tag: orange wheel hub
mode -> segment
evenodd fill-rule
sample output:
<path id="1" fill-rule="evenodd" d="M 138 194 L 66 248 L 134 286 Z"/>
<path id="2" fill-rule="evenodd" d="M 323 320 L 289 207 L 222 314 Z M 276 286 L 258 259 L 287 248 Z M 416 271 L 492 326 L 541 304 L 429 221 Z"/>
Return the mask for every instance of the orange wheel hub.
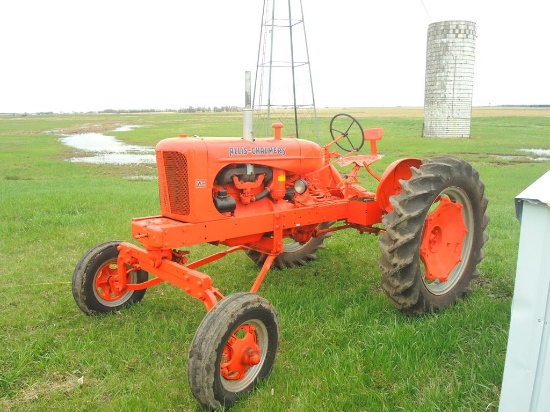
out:
<path id="1" fill-rule="evenodd" d="M 230 380 L 238 380 L 244 378 L 248 370 L 259 363 L 261 358 L 261 350 L 257 343 L 257 335 L 254 325 L 240 325 L 233 333 L 226 344 L 223 354 L 221 364 L 221 373 L 224 378 Z"/>
<path id="2" fill-rule="evenodd" d="M 95 281 L 95 285 L 97 293 L 101 298 L 107 301 L 115 301 L 121 298 L 124 294 L 119 285 L 118 276 L 118 267 L 116 263 L 108 263 L 99 269 Z"/>
<path id="3" fill-rule="evenodd" d="M 435 280 L 446 281 L 454 268 L 462 259 L 462 249 L 465 236 L 468 231 L 462 215 L 463 204 L 453 202 L 447 197 L 442 197 L 440 202 L 436 209 L 429 214 L 425 223 L 421 242 L 420 251 L 421 258 L 424 263 L 426 271 L 425 276 L 427 280 Z"/>

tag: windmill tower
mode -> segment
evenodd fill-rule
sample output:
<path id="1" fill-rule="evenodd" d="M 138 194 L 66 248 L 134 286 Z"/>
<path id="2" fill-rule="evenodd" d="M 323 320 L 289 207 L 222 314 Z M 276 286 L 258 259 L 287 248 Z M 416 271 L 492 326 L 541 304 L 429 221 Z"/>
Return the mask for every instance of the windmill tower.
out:
<path id="1" fill-rule="evenodd" d="M 271 124 L 275 122 L 284 123 L 283 135 L 320 141 L 308 48 L 301 0 L 264 0 L 253 100 L 254 120 L 254 135 L 258 137 L 272 136 Z"/>

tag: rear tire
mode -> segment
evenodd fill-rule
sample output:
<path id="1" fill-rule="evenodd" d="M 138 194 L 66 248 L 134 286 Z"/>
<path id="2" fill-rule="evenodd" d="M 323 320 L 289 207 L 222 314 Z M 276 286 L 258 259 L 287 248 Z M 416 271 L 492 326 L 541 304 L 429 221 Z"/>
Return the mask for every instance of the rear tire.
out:
<path id="1" fill-rule="evenodd" d="M 325 248 L 325 240 L 331 236 L 331 233 L 326 233 L 312 238 L 305 243 L 293 242 L 284 244 L 283 252 L 275 258 L 273 266 L 279 269 L 290 268 L 298 266 L 302 266 L 306 264 L 310 261 L 316 260 L 317 256 L 316 252 L 320 249 Z M 249 258 L 253 260 L 260 268 L 265 261 L 267 255 L 253 250 L 246 250 L 245 252 Z M 319 224 L 319 229 L 325 229 L 331 226 L 333 222 Z"/>
<path id="2" fill-rule="evenodd" d="M 484 194 L 484 188 L 477 171 L 465 161 L 449 157 L 436 157 L 424 161 L 418 169 L 412 168 L 412 178 L 401 182 L 403 189 L 401 193 L 390 198 L 393 210 L 382 219 L 387 231 L 378 239 L 382 254 L 379 263 L 382 273 L 382 286 L 394 306 L 401 311 L 410 315 L 437 311 L 452 304 L 470 291 L 470 281 L 478 276 L 477 266 L 485 256 L 482 249 L 488 238 L 485 230 L 489 221 L 486 212 L 488 201 Z M 450 246 L 452 260 L 440 257 L 446 256 L 444 248 Z M 450 214 L 446 217 L 441 218 L 444 202 Z M 446 269 L 440 270 L 441 265 Z M 433 245 L 439 241 L 440 245 Z"/>

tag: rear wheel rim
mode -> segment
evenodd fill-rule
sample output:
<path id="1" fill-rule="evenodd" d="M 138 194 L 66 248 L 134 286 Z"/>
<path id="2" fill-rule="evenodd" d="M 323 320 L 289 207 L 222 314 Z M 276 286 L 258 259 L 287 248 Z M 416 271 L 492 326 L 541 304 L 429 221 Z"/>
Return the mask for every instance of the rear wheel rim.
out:
<path id="1" fill-rule="evenodd" d="M 427 216 L 421 239 L 420 255 L 421 277 L 426 288 L 434 295 L 443 295 L 453 289 L 463 276 L 472 250 L 474 235 L 474 212 L 470 199 L 463 189 L 453 186 L 444 189 L 436 198 Z M 456 259 L 460 261 L 451 264 L 452 268 L 442 269 L 440 265 L 442 258 L 441 253 L 451 259 Z M 439 247 L 451 247 L 443 244 L 446 240 L 457 248 L 456 252 L 445 255 Z M 438 268 L 448 273 L 431 273 L 434 268 Z M 443 210 L 442 217 L 436 215 Z"/>

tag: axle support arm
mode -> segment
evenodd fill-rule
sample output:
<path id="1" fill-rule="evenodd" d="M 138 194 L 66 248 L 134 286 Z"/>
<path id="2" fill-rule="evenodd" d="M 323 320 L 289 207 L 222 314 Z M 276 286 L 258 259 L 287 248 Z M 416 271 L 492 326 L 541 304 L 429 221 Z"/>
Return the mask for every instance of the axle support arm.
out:
<path id="1" fill-rule="evenodd" d="M 200 300 L 205 304 L 207 311 L 213 308 L 217 302 L 217 297 L 224 298 L 216 288 L 213 288 L 211 278 L 205 274 L 165 258 L 157 259 L 155 255 L 163 251 L 148 251 L 140 248 L 132 244 L 123 242 L 119 247 L 118 265 L 119 271 L 124 271 L 124 276 L 118 276 L 122 280 L 126 279 L 125 272 L 126 266 L 138 266 L 143 270 L 153 275 L 177 286 L 190 295 Z"/>

